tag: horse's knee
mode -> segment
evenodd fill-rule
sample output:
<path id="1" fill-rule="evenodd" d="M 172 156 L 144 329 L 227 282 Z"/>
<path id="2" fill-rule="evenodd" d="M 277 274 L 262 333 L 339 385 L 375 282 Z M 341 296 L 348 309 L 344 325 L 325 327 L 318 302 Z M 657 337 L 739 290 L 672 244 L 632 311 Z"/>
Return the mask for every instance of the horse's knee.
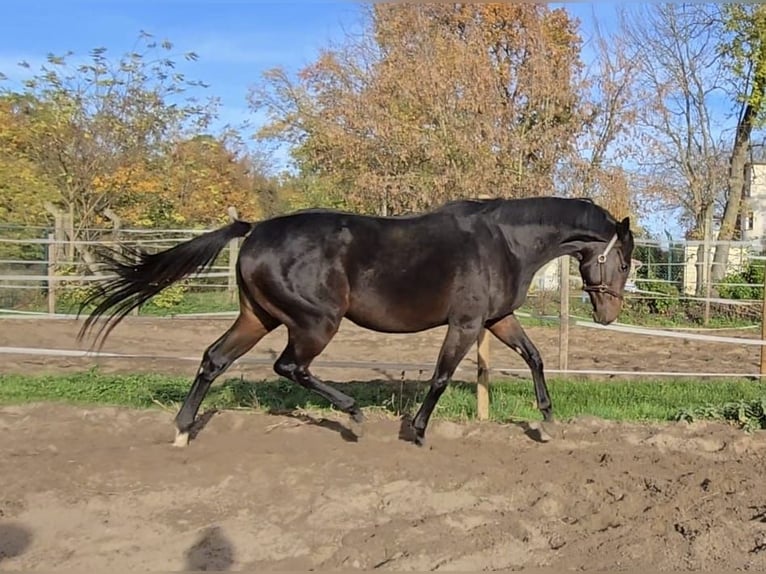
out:
<path id="1" fill-rule="evenodd" d="M 211 348 L 207 348 L 203 354 L 203 355 L 198 375 L 199 376 L 206 380 L 210 380 L 216 377 L 227 368 L 230 362 L 226 357 L 222 357 Z"/>

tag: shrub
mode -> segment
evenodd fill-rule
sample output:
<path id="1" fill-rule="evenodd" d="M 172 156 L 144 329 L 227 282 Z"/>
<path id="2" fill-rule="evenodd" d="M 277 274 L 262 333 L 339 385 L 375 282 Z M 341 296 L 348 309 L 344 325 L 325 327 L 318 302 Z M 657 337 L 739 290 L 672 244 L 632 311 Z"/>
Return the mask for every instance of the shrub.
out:
<path id="1" fill-rule="evenodd" d="M 634 299 L 630 299 L 629 307 L 632 312 L 640 315 L 647 314 L 665 316 L 670 316 L 677 315 L 681 310 L 681 303 L 679 290 L 674 284 L 662 282 L 651 282 L 640 279 L 636 280 L 636 287 L 641 291 L 650 291 L 651 294 L 645 293 L 641 293 Z"/>
<path id="2" fill-rule="evenodd" d="M 89 291 L 88 286 L 83 282 L 76 280 L 71 281 L 63 280 L 56 285 L 57 290 L 56 297 L 57 303 L 67 309 L 72 310 L 79 307 L 86 297 Z M 78 274 L 79 270 L 76 264 L 65 264 L 58 266 L 57 273 L 58 276 L 74 276 Z"/>
<path id="3" fill-rule="evenodd" d="M 169 309 L 180 305 L 183 301 L 188 288 L 184 283 L 177 283 L 166 288 L 158 294 L 149 300 L 147 304 L 162 309 Z"/>
<path id="4" fill-rule="evenodd" d="M 681 410 L 676 416 L 676 420 L 689 422 L 706 419 L 715 420 L 730 421 L 747 432 L 766 428 L 766 396 L 755 400 L 731 402 L 718 405 L 713 405 Z"/>
<path id="5" fill-rule="evenodd" d="M 757 261 L 751 261 L 744 270 L 726 275 L 721 282 L 722 283 L 718 288 L 718 292 L 721 297 L 732 299 L 760 300 L 763 296 L 764 268 L 763 262 Z"/>

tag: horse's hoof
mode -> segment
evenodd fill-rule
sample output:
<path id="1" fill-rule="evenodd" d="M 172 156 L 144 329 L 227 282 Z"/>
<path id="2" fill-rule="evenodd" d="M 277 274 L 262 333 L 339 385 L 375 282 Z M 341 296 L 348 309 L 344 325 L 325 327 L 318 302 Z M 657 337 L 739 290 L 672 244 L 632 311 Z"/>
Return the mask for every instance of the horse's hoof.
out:
<path id="1" fill-rule="evenodd" d="M 360 424 L 360 425 L 364 423 L 365 421 L 365 417 L 362 411 L 358 409 L 356 409 L 350 413 L 350 417 L 354 423 Z"/>
<path id="2" fill-rule="evenodd" d="M 550 442 L 553 438 L 546 430 L 542 422 L 537 425 L 537 433 L 539 442 L 544 443 Z"/>
<path id="3" fill-rule="evenodd" d="M 361 412 L 350 414 L 350 422 L 349 426 L 351 431 L 357 438 L 361 438 L 364 434 L 364 426 L 365 418 Z"/>
<path id="4" fill-rule="evenodd" d="M 183 448 L 188 446 L 189 440 L 189 432 L 182 432 L 177 430 L 176 433 L 175 439 L 173 443 L 173 447 Z"/>

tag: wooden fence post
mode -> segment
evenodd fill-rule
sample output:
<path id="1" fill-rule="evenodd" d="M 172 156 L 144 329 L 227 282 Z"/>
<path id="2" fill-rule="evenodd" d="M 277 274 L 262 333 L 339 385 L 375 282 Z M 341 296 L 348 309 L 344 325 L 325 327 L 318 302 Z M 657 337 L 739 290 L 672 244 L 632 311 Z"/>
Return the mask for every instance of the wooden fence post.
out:
<path id="1" fill-rule="evenodd" d="M 763 292 L 762 301 L 761 336 L 762 342 L 766 342 L 766 271 L 764 274 Z M 766 346 L 761 345 L 760 354 L 760 375 L 766 375 Z M 764 262 L 765 266 L 766 262 Z"/>
<path id="2" fill-rule="evenodd" d="M 227 281 L 227 287 L 230 301 L 232 302 L 236 301 L 237 291 L 236 267 L 240 244 L 240 238 L 235 238 L 230 242 L 229 249 L 228 274 Z M 227 213 L 232 222 L 238 220 L 238 213 L 234 205 L 227 208 Z"/>
<path id="3" fill-rule="evenodd" d="M 54 233 L 49 233 L 47 239 L 48 239 L 47 248 L 47 296 L 48 314 L 55 314 L 56 308 L 56 281 L 55 276 L 57 256 L 57 251 L 56 238 Z"/>
<path id="4" fill-rule="evenodd" d="M 62 239 L 66 239 L 65 249 L 66 251 L 66 259 L 69 264 L 72 264 L 75 260 L 75 238 L 73 217 L 72 213 L 62 213 L 61 234 Z"/>
<path id="5" fill-rule="evenodd" d="M 568 370 L 568 353 L 569 331 L 569 309 L 570 305 L 569 298 L 569 256 L 562 256 L 560 259 L 560 270 L 559 274 L 560 290 L 560 306 L 559 351 L 559 368 L 562 372 Z"/>
<path id="6" fill-rule="evenodd" d="M 230 243 L 229 250 L 228 279 L 228 290 L 230 301 L 235 303 L 237 296 L 236 266 L 239 250 L 240 238 L 235 238 Z"/>
<path id="7" fill-rule="evenodd" d="M 478 339 L 477 352 L 478 373 L 477 374 L 477 416 L 479 420 L 487 420 L 489 417 L 489 382 L 490 342 L 489 333 L 486 329 L 482 329 Z"/>

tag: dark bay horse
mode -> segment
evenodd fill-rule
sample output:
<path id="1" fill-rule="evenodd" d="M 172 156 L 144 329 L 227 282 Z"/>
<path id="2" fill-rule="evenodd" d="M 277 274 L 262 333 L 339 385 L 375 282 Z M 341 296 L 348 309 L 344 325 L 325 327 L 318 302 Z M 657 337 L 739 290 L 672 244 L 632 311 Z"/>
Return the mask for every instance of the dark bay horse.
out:
<path id="1" fill-rule="evenodd" d="M 428 393 L 411 424 L 416 443 L 422 446 L 430 416 L 457 367 L 484 328 L 521 355 L 531 370 L 538 407 L 545 421 L 552 421 L 552 404 L 546 387 L 541 356 L 513 314 L 523 303 L 535 272 L 552 259 L 565 255 L 575 256 L 597 322 L 607 324 L 618 318 L 634 245 L 628 218 L 618 221 L 601 207 L 587 200 L 546 197 L 511 200 L 457 200 L 425 214 L 393 217 L 376 217 L 322 209 L 305 210 L 255 223 L 239 220 L 154 255 L 126 248 L 101 255 L 115 276 L 96 286 L 82 305 L 96 304 L 77 336 L 81 339 L 104 315 L 108 316 L 96 336 L 103 340 L 127 313 L 176 281 L 210 266 L 221 250 L 235 237 L 244 237 L 236 267 L 240 305 L 239 315 L 230 328 L 205 350 L 195 379 L 175 419 L 177 446 L 185 446 L 199 408 L 212 382 L 270 331 L 284 324 L 288 330 L 288 344 L 273 366 L 276 373 L 318 394 L 360 423 L 364 416 L 352 398 L 318 379 L 308 368 L 332 339 L 344 317 L 360 326 L 380 332 L 410 333 L 448 325 Z"/>

